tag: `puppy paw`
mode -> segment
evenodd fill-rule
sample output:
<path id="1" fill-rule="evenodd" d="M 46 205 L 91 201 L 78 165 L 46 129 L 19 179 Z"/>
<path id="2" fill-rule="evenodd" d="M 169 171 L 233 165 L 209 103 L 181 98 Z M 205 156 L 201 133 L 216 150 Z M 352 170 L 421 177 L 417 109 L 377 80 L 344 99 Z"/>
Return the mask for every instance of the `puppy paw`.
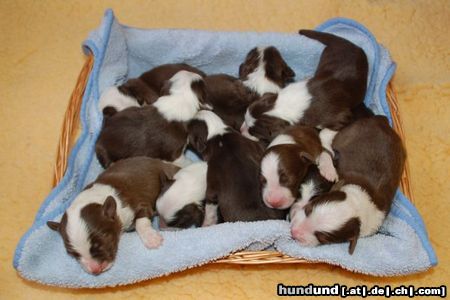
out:
<path id="1" fill-rule="evenodd" d="M 318 163 L 318 168 L 320 172 L 321 175 L 326 179 L 331 182 L 335 182 L 338 181 L 338 175 L 336 170 L 333 164 L 333 161 L 331 157 L 328 153 L 324 152 L 323 151 L 320 155 Z"/>
<path id="2" fill-rule="evenodd" d="M 158 232 L 154 231 L 150 232 L 149 232 L 144 236 L 143 241 L 144 244 L 147 248 L 152 249 L 158 248 L 162 243 L 163 242 L 163 238 Z"/>

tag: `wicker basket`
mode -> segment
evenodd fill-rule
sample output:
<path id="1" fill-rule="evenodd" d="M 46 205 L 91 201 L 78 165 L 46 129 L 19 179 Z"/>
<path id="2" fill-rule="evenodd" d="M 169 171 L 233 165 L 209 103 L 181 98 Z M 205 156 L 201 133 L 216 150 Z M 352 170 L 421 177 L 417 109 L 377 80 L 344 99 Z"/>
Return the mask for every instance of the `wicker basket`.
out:
<path id="1" fill-rule="evenodd" d="M 75 88 L 71 95 L 68 107 L 65 113 L 61 136 L 58 146 L 54 174 L 53 186 L 56 186 L 62 178 L 67 168 L 68 157 L 77 135 L 79 124 L 79 115 L 82 99 L 94 60 L 93 56 L 89 55 L 79 75 Z M 261 264 L 284 263 L 313 263 L 303 259 L 294 258 L 275 251 L 240 251 L 226 257 L 215 261 L 215 263 L 242 264 Z M 387 99 L 391 110 L 394 128 L 404 141 L 404 134 L 398 108 L 396 93 L 391 81 L 387 88 Z M 403 175 L 401 181 L 401 188 L 404 194 L 413 202 L 413 197 L 410 184 L 408 160 L 406 161 Z"/>

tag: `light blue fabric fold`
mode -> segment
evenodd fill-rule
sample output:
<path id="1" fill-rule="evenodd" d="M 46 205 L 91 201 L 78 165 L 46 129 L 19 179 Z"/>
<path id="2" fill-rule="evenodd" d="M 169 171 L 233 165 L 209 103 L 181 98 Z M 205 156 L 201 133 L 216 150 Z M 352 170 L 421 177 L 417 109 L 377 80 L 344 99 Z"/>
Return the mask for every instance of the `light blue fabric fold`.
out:
<path id="1" fill-rule="evenodd" d="M 126 233 L 122 236 L 116 261 L 110 270 L 98 276 L 93 276 L 84 272 L 76 261 L 67 255 L 60 236 L 45 226 L 47 220 L 58 220 L 71 202 L 86 184 L 94 180 L 102 169 L 95 157 L 94 146 L 101 127 L 101 114 L 97 107 L 100 93 L 107 87 L 124 81 L 160 64 L 185 62 L 201 69 L 207 73 L 225 73 L 236 76 L 240 64 L 249 50 L 258 45 L 275 45 L 300 79 L 312 75 L 317 65 L 323 46 L 319 43 L 296 34 L 240 32 L 217 32 L 190 30 L 166 29 L 147 30 L 131 28 L 117 23 L 112 11 L 107 10 L 101 26 L 92 32 L 83 45 L 84 52 L 94 54 L 95 62 L 88 82 L 81 109 L 82 133 L 71 153 L 67 172 L 62 181 L 50 194 L 40 208 L 33 225 L 20 240 L 14 258 L 14 266 L 22 277 L 45 284 L 68 287 L 100 287 L 122 285 L 149 279 L 201 265 L 243 249 L 265 249 L 270 247 L 289 255 L 314 261 L 326 262 L 357 272 L 379 276 L 403 275 L 423 271 L 437 264 L 437 259 L 429 241 L 423 221 L 415 208 L 401 192 L 397 192 L 391 212 L 379 232 L 371 237 L 360 239 L 353 255 L 347 253 L 348 244 L 339 244 L 308 248 L 302 247 L 289 237 L 289 224 L 285 221 L 273 221 L 228 223 L 210 227 L 184 230 L 173 232 L 163 231 L 164 242 L 160 249 L 149 250 L 144 247 L 135 232 Z M 386 87 L 395 70 L 395 66 L 386 49 L 380 45 L 366 28 L 352 20 L 337 18 L 320 25 L 317 29 L 343 36 L 363 48 L 369 60 L 369 83 L 365 102 L 375 113 L 385 115 L 392 121 L 385 94 Z"/>

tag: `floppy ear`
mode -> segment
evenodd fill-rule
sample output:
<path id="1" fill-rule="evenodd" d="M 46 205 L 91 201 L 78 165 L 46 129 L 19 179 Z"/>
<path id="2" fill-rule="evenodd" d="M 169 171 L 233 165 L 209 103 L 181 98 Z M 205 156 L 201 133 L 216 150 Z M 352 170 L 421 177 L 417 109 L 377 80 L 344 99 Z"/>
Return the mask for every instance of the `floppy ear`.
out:
<path id="1" fill-rule="evenodd" d="M 170 95 L 171 82 L 168 80 L 166 81 L 165 81 L 160 91 L 159 96 L 165 96 Z"/>
<path id="2" fill-rule="evenodd" d="M 111 196 L 108 196 L 105 201 L 102 207 L 104 216 L 105 216 L 112 219 L 116 216 L 116 209 L 117 207 L 115 199 Z"/>
<path id="3" fill-rule="evenodd" d="M 205 123 L 202 121 L 196 120 L 194 120 L 189 123 L 188 128 L 188 139 L 189 143 L 195 150 L 201 154 L 205 151 L 206 147 L 208 130 Z"/>
<path id="4" fill-rule="evenodd" d="M 289 82 L 293 81 L 293 79 L 296 75 L 296 73 L 288 66 L 286 62 L 283 61 L 283 69 L 282 74 L 285 81 Z"/>
<path id="5" fill-rule="evenodd" d="M 47 224 L 47 226 L 51 229 L 55 231 L 59 231 L 60 223 L 52 221 L 48 221 Z"/>
<path id="6" fill-rule="evenodd" d="M 159 176 L 160 182 L 160 193 L 161 195 L 165 193 L 175 181 L 175 180 L 172 179 L 166 172 L 162 171 Z"/>
<path id="7" fill-rule="evenodd" d="M 315 160 L 312 155 L 304 151 L 301 151 L 300 154 L 301 159 L 308 163 L 314 163 Z"/>
<path id="8" fill-rule="evenodd" d="M 206 104 L 207 98 L 206 86 L 203 80 L 199 80 L 191 83 L 191 88 L 196 95 L 200 103 L 205 104 Z"/>
<path id="9" fill-rule="evenodd" d="M 250 51 L 247 55 L 244 62 L 239 66 L 239 78 L 242 79 L 246 78 L 248 74 L 249 74 L 254 71 L 257 67 L 259 62 L 259 54 L 257 49 L 256 47 L 251 50 Z"/>

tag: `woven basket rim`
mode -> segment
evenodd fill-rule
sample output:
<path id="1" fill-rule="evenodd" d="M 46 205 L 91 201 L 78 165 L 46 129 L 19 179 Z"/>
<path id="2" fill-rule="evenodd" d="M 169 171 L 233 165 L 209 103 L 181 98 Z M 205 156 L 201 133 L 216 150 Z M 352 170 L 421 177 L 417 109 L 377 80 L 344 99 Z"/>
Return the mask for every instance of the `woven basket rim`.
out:
<path id="1" fill-rule="evenodd" d="M 88 55 L 79 75 L 74 89 L 71 95 L 64 118 L 61 135 L 58 145 L 54 169 L 53 188 L 61 181 L 67 168 L 68 158 L 77 136 L 77 131 L 80 124 L 79 115 L 84 94 L 89 76 L 93 66 L 94 60 L 93 55 Z M 276 251 L 239 251 L 212 262 L 213 263 L 242 264 L 270 264 L 313 263 L 315 262 L 288 256 Z M 405 137 L 400 115 L 397 98 L 397 94 L 393 84 L 392 78 L 387 87 L 386 94 L 387 99 L 391 112 L 394 130 L 398 133 L 405 144 Z M 412 189 L 410 183 L 410 176 L 408 159 L 406 159 L 400 185 L 402 192 L 413 202 L 413 198 Z"/>

